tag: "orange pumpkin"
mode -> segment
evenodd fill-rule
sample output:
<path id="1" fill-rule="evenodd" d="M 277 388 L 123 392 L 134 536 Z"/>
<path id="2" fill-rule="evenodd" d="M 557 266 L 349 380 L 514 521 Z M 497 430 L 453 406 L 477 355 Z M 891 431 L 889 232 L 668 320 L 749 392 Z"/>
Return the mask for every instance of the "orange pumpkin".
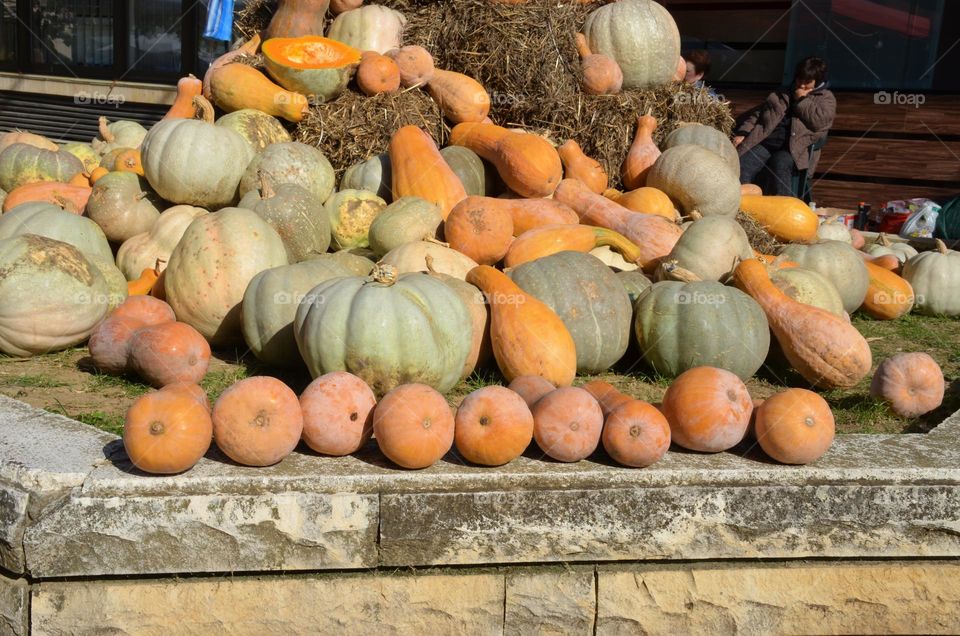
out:
<path id="1" fill-rule="evenodd" d="M 349 455 L 362 448 L 371 437 L 373 429 L 373 411 L 376 404 L 376 397 L 368 385 L 361 378 L 346 372 L 331 372 L 317 378 L 311 382 L 300 397 L 300 403 L 303 414 L 303 440 L 314 451 L 328 455 L 339 456 Z"/>
<path id="2" fill-rule="evenodd" d="M 540 375 L 558 387 L 571 385 L 576 373 L 576 352 L 573 338 L 563 322 L 549 306 L 524 292 L 503 273 L 489 266 L 478 266 L 468 273 L 466 281 L 478 287 L 486 296 L 490 305 L 490 335 L 494 356 L 501 371 L 508 381 L 523 375 Z"/>
<path id="3" fill-rule="evenodd" d="M 512 217 L 504 205 L 500 204 L 498 199 L 479 196 L 469 196 L 457 204 L 451 211 L 444 223 L 444 237 L 450 246 L 482 265 L 493 265 L 502 260 L 506 254 L 513 240 L 513 224 Z"/>
<path id="4" fill-rule="evenodd" d="M 609 178 L 603 166 L 597 161 L 587 156 L 576 141 L 571 139 L 567 141 L 557 149 L 564 169 L 564 177 L 578 179 L 594 192 L 601 193 L 607 188 Z"/>
<path id="5" fill-rule="evenodd" d="M 544 396 L 534 406 L 532 410 L 534 421 L 534 438 L 541 450 L 553 459 L 564 462 L 576 462 L 589 456 L 595 451 L 600 441 L 603 424 L 603 416 L 600 406 L 590 393 L 578 387 L 562 387 Z"/>
<path id="6" fill-rule="evenodd" d="M 374 410 L 373 425 L 375 438 L 382 452 L 397 465 L 410 469 L 426 468 L 440 460 L 452 447 L 455 434 L 454 416 L 444 397 L 433 388 L 423 384 L 409 384 L 396 387 L 384 396 Z"/>
<path id="7" fill-rule="evenodd" d="M 545 395 L 553 391 L 557 388 L 553 383 L 540 376 L 534 375 L 527 375 L 514 378 L 509 384 L 507 388 L 516 393 L 522 398 L 529 408 L 532 408 L 535 403 Z"/>
<path id="8" fill-rule="evenodd" d="M 749 423 L 753 407 L 752 400 L 743 382 L 733 373 L 724 369 L 709 367 L 696 367 L 686 371 L 676 378 L 664 394 L 661 409 L 670 425 L 672 441 L 685 448 L 702 452 L 719 452 L 730 449 L 744 439 Z"/>
<path id="9" fill-rule="evenodd" d="M 158 387 L 181 382 L 198 383 L 205 377 L 211 354 L 210 346 L 205 338 L 190 325 L 180 322 L 167 322 L 160 324 L 143 327 L 134 333 L 130 340 L 128 364 L 129 368 L 153 386 Z"/>
<path id="10" fill-rule="evenodd" d="M 438 205 L 445 220 L 454 206 L 467 197 L 463 184 L 443 158 L 430 135 L 416 126 L 406 126 L 399 129 L 392 137 L 389 146 L 389 152 L 392 174 L 392 189 L 394 200 L 407 196 L 417 196 Z"/>
<path id="11" fill-rule="evenodd" d="M 102 373 L 117 375 L 124 373 L 127 369 L 130 341 L 134 333 L 141 329 L 145 325 L 134 318 L 121 316 L 110 316 L 99 324 L 92 333 L 88 342 L 88 349 L 94 366 Z"/>
<path id="12" fill-rule="evenodd" d="M 173 385 L 166 388 L 140 397 L 131 405 L 126 414 L 123 435 L 123 443 L 127 454 L 134 466 L 145 472 L 160 474 L 173 474 L 182 472 L 194 466 L 207 451 L 211 443 L 213 427 L 209 413 L 193 392 L 182 385 Z"/>
<path id="13" fill-rule="evenodd" d="M 176 383 L 165 386 L 160 390 L 173 391 L 178 390 L 183 391 L 202 405 L 207 412 L 210 413 L 210 402 L 207 394 L 200 385 L 185 382 L 183 383 Z M 211 434 L 212 437 L 212 429 Z"/>
<path id="14" fill-rule="evenodd" d="M 431 80 L 435 71 L 434 61 L 431 55 L 425 48 L 415 45 L 408 45 L 385 53 L 392 58 L 398 67 L 400 76 L 400 83 L 403 88 L 409 88 L 424 85 Z"/>
<path id="15" fill-rule="evenodd" d="M 608 246 L 621 255 L 626 262 L 637 262 L 641 257 L 641 249 L 613 230 L 585 225 L 548 225 L 529 230 L 515 239 L 509 246 L 504 260 L 506 267 L 512 267 L 563 251 L 575 251 L 586 253 L 597 247 Z"/>
<path id="16" fill-rule="evenodd" d="M 625 403 L 632 401 L 633 398 L 622 393 L 609 383 L 602 381 L 597 380 L 586 383 L 581 387 L 592 395 L 598 402 L 605 418 L 616 408 Z"/>
<path id="17" fill-rule="evenodd" d="M 301 438 L 303 427 L 303 418 L 298 398 L 294 392 L 281 381 L 268 376 L 254 376 L 240 381 L 224 391 L 215 403 L 212 414 L 214 442 L 231 459 L 240 464 L 252 466 L 267 466 L 275 464 L 291 453 Z"/>
<path id="18" fill-rule="evenodd" d="M 822 456 L 832 444 L 835 434 L 835 422 L 830 407 L 822 397 L 811 391 L 794 387 L 764 400 L 757 410 L 755 421 L 755 435 L 760 446 L 766 454 L 777 461 L 787 464 L 808 464 Z"/>
<path id="19" fill-rule="evenodd" d="M 887 402 L 894 413 L 904 417 L 918 417 L 936 409 L 942 404 L 945 391 L 945 382 L 941 368 L 929 354 L 918 352 L 897 354 L 885 360 L 878 366 L 871 383 L 871 395 Z"/>
<path id="20" fill-rule="evenodd" d="M 176 317 L 171 307 L 165 302 L 159 299 L 148 296 L 134 296 L 128 298 L 110 314 L 110 318 L 129 317 L 139 322 L 145 326 L 175 321 Z"/>
<path id="21" fill-rule="evenodd" d="M 364 51 L 356 73 L 357 85 L 364 94 L 370 96 L 387 93 L 396 93 L 400 87 L 400 73 L 396 63 L 391 58 L 372 51 Z"/>
<path id="22" fill-rule="evenodd" d="M 673 222 L 679 221 L 680 216 L 669 197 L 661 190 L 651 187 L 643 187 L 623 193 L 614 190 L 606 190 L 603 195 L 631 211 L 661 216 Z"/>
<path id="23" fill-rule="evenodd" d="M 621 179 L 624 187 L 629 190 L 637 189 L 646 185 L 647 174 L 661 153 L 659 149 L 653 141 L 652 136 L 658 125 L 657 119 L 651 115 L 647 114 L 638 117 L 638 125 L 634 140 L 621 167 Z"/>
<path id="24" fill-rule="evenodd" d="M 88 179 L 84 176 L 84 185 L 74 185 L 57 182 L 41 182 L 25 184 L 11 190 L 3 201 L 2 210 L 4 214 L 22 203 L 33 202 L 44 202 L 53 204 L 68 212 L 82 215 L 93 188 L 86 184 Z"/>
<path id="25" fill-rule="evenodd" d="M 466 397 L 457 410 L 455 418 L 455 443 L 459 454 L 472 463 L 487 466 L 497 466 L 505 464 L 520 456 L 533 439 L 534 421 L 529 407 L 520 395 L 502 386 L 486 386 L 473 392 Z"/>
<path id="26" fill-rule="evenodd" d="M 752 184 L 741 184 L 741 195 L 754 196 L 762 196 L 763 194 L 762 189 L 758 185 Z"/>
<path id="27" fill-rule="evenodd" d="M 120 172 L 131 172 L 143 177 L 144 173 L 142 164 L 140 151 L 137 149 L 126 149 L 116 154 L 112 170 Z"/>
<path id="28" fill-rule="evenodd" d="M 91 171 L 89 178 L 89 185 L 92 186 L 101 178 L 107 174 L 109 174 L 109 170 L 103 166 L 99 166 Z"/>
<path id="29" fill-rule="evenodd" d="M 861 309 L 873 318 L 881 320 L 894 320 L 910 312 L 914 304 L 914 295 L 912 287 L 909 282 L 892 271 L 879 266 L 872 262 L 865 262 L 870 278 L 868 289 Z M 889 256 L 895 261 L 896 256 Z"/>
<path id="30" fill-rule="evenodd" d="M 650 466 L 660 460 L 668 450 L 671 442 L 671 431 L 668 421 L 657 408 L 646 402 L 628 399 L 612 410 L 606 417 L 601 437 L 604 448 L 613 460 L 625 466 L 636 467 Z"/>
<path id="31" fill-rule="evenodd" d="M 427 83 L 427 89 L 445 117 L 456 124 L 467 122 L 482 122 L 487 115 L 490 109 L 490 99 L 482 84 L 468 76 L 457 72 L 435 69 L 430 79 Z"/>
<path id="32" fill-rule="evenodd" d="M 193 102 L 195 96 L 202 95 L 203 89 L 203 82 L 191 74 L 186 77 L 179 79 L 177 85 L 177 91 L 175 99 L 163 119 L 193 119 L 196 115 L 196 108 Z"/>

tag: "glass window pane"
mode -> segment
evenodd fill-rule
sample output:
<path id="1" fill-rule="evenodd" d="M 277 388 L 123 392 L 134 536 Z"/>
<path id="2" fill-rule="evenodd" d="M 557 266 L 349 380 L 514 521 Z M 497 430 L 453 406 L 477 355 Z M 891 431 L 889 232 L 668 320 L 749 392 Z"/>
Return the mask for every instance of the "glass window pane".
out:
<path id="1" fill-rule="evenodd" d="M 130 0 L 129 5 L 129 57 L 130 69 L 152 73 L 179 73 L 181 68 L 181 16 L 182 4 L 181 0 Z"/>
<path id="2" fill-rule="evenodd" d="M 113 63 L 113 27 L 112 0 L 32 0 L 30 22 L 32 30 L 36 34 L 31 43 L 33 62 L 44 66 L 67 68 L 109 68 Z"/>
<path id="3" fill-rule="evenodd" d="M 0 8 L 0 63 L 14 61 L 16 52 L 16 0 L 2 0 Z"/>
<path id="4" fill-rule="evenodd" d="M 197 74 L 202 77 L 211 63 L 217 58 L 229 50 L 231 43 L 223 41 L 202 37 L 207 18 L 207 10 L 209 2 L 204 1 L 197 4 L 197 12 L 198 16 L 197 25 L 198 50 L 197 53 Z M 237 0 L 235 3 L 235 13 L 243 8 L 246 0 Z"/>

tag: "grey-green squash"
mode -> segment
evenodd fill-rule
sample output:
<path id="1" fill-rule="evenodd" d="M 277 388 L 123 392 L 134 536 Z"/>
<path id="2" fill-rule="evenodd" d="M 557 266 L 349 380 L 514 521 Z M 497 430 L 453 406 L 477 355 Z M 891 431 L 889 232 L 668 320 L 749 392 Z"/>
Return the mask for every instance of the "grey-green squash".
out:
<path id="1" fill-rule="evenodd" d="M 295 320 L 295 335 L 299 350 L 313 377 L 333 371 L 347 371 L 361 377 L 379 396 L 405 383 L 422 383 L 446 393 L 459 381 L 471 348 L 472 323 L 467 308 L 459 296 L 444 283 L 426 274 L 414 273 L 398 276 L 394 268 L 379 266 L 370 277 L 355 277 L 332 279 L 315 287 L 299 305 Z"/>
<path id="2" fill-rule="evenodd" d="M 374 261 L 362 255 L 357 254 L 351 250 L 341 250 L 329 254 L 311 257 L 311 260 L 317 258 L 323 259 L 329 258 L 338 260 L 342 265 L 350 270 L 354 275 L 361 276 L 366 276 L 370 274 L 375 266 Z"/>
<path id="3" fill-rule="evenodd" d="M 319 201 L 326 201 L 333 191 L 335 183 L 334 169 L 324 154 L 318 149 L 299 142 L 282 142 L 268 145 L 262 152 L 254 156 L 246 168 L 239 185 L 239 193 L 241 197 L 250 191 L 258 188 L 261 182 L 261 173 L 269 178 L 271 183 L 276 187 L 283 183 L 294 183 L 310 191 Z"/>
<path id="4" fill-rule="evenodd" d="M 770 273 L 771 280 L 779 289 L 796 301 L 823 309 L 840 317 L 845 316 L 845 311 L 842 298 L 834 285 L 825 277 L 817 271 L 803 267 L 778 268 L 774 267 Z"/>
<path id="5" fill-rule="evenodd" d="M 461 181 L 468 196 L 483 196 L 496 197 L 506 191 L 506 186 L 493 165 L 485 161 L 474 152 L 465 146 L 451 145 L 441 149 L 440 153 L 448 165 Z"/>
<path id="6" fill-rule="evenodd" d="M 67 212 L 55 205 L 43 202 L 28 202 L 17 206 L 0 216 L 0 239 L 27 234 L 33 234 L 67 243 L 75 247 L 89 260 L 113 261 L 113 254 L 103 230 L 93 221 L 87 217 Z"/>
<path id="7" fill-rule="evenodd" d="M 393 249 L 403 244 L 428 238 L 434 238 L 440 225 L 443 221 L 439 207 L 434 203 L 418 197 L 411 196 L 401 198 L 389 205 L 374 218 L 370 226 L 368 235 L 370 247 L 377 256 L 383 256 Z"/>
<path id="8" fill-rule="evenodd" d="M 53 151 L 22 143 L 15 143 L 0 152 L 0 188 L 9 192 L 21 185 L 49 181 L 66 182 L 84 170 L 83 162 L 72 154 L 63 150 Z"/>
<path id="9" fill-rule="evenodd" d="M 330 197 L 324 204 L 331 231 L 331 243 L 335 249 L 348 249 L 369 246 L 368 232 L 374 220 L 387 206 L 385 201 L 372 192 L 360 190 L 341 190 Z"/>
<path id="10" fill-rule="evenodd" d="M 89 173 L 99 166 L 101 158 L 99 154 L 88 144 L 80 142 L 69 142 L 61 145 L 61 150 L 70 153 L 80 160 L 83 166 L 85 173 Z"/>
<path id="11" fill-rule="evenodd" d="M 385 153 L 380 155 L 376 155 L 347 168 L 341 180 L 340 189 L 364 190 L 372 192 L 386 201 L 392 201 L 392 174 L 389 154 Z"/>
<path id="12" fill-rule="evenodd" d="M 102 155 L 116 148 L 140 148 L 148 132 L 142 125 L 137 122 L 129 120 L 116 120 L 112 122 L 102 115 L 99 119 L 99 133 L 91 142 L 91 147 Z"/>
<path id="13" fill-rule="evenodd" d="M 329 220 L 323 205 L 311 192 L 294 183 L 284 183 L 274 186 L 264 174 L 260 188 L 247 193 L 240 202 L 238 206 L 253 210 L 271 225 L 277 232 L 284 243 L 290 263 L 296 263 L 308 259 L 311 255 L 327 253 L 331 241 L 331 229 Z"/>
<path id="14" fill-rule="evenodd" d="M 524 291 L 546 304 L 561 318 L 576 343 L 577 373 L 599 373 L 607 370 L 623 356 L 629 344 L 632 313 L 629 297 L 623 285 L 614 273 L 592 255 L 571 251 L 563 251 L 522 264 L 511 271 L 510 277 Z"/>
<path id="15" fill-rule="evenodd" d="M 215 121 L 215 126 L 231 129 L 248 141 L 254 153 L 259 153 L 272 143 L 292 142 L 291 136 L 278 119 L 257 109 L 241 109 L 225 114 Z"/>
<path id="16" fill-rule="evenodd" d="M 667 377 L 674 377 L 693 367 L 708 366 L 726 369 L 744 379 L 753 375 L 764 362 L 770 347 L 770 334 L 766 316 L 758 303 L 740 290 L 712 281 L 689 282 L 663 281 L 654 284 L 640 295 L 635 306 L 634 331 L 643 359 L 657 373 Z"/>
<path id="17" fill-rule="evenodd" d="M 657 271 L 658 279 L 671 280 L 668 271 L 673 265 L 693 273 L 701 280 L 720 281 L 729 275 L 740 261 L 753 258 L 754 254 L 746 233 L 736 220 L 726 217 L 704 217 L 692 222 L 685 230 Z"/>
<path id="18" fill-rule="evenodd" d="M 632 307 L 643 292 L 653 284 L 640 270 L 632 270 L 630 271 L 624 271 L 616 272 L 616 275 L 627 292 Z"/>
<path id="19" fill-rule="evenodd" d="M 343 12 L 334 19 L 327 32 L 327 37 L 341 42 L 361 51 L 375 51 L 381 54 L 400 47 L 402 43 L 402 34 L 406 19 L 399 11 L 373 4 L 369 4 Z"/>
<path id="20" fill-rule="evenodd" d="M 922 252 L 908 260 L 903 268 L 903 277 L 912 285 L 916 298 L 915 312 L 926 315 L 960 316 L 960 252 L 948 249 L 941 239 L 936 239 L 936 250 Z"/>
<path id="21" fill-rule="evenodd" d="M 466 379 L 479 367 L 486 365 L 492 359 L 493 353 L 490 337 L 489 322 L 490 316 L 485 296 L 477 287 L 458 278 L 441 273 L 432 270 L 432 258 L 427 257 L 428 275 L 436 278 L 448 286 L 459 296 L 466 306 L 471 317 L 472 325 L 472 345 L 461 375 L 461 379 Z"/>
<path id="22" fill-rule="evenodd" d="M 740 174 L 740 164 L 739 153 L 728 136 L 719 130 L 711 126 L 698 123 L 681 123 L 681 124 L 669 134 L 661 145 L 661 151 L 683 144 L 691 144 L 698 145 L 715 153 L 725 160 L 730 168 L 738 178 Z"/>
<path id="23" fill-rule="evenodd" d="M 427 261 L 427 255 L 431 258 L 433 271 L 449 275 L 465 281 L 468 272 L 479 265 L 471 258 L 435 240 L 423 240 L 406 243 L 396 247 L 382 257 L 381 262 L 396 267 L 399 273 L 420 272 L 428 272 Z"/>
<path id="24" fill-rule="evenodd" d="M 665 150 L 657 159 L 648 173 L 646 185 L 660 190 L 667 194 L 685 216 L 697 211 L 703 216 L 718 216 L 735 217 L 739 209 L 741 193 L 739 178 L 720 155 L 695 144 L 682 144 Z"/>
<path id="25" fill-rule="evenodd" d="M 870 282 L 870 276 L 861 256 L 850 244 L 838 241 L 828 240 L 809 245 L 793 244 L 785 246 L 778 254 L 806 268 L 815 270 L 824 276 L 835 286 L 841 297 L 845 311 L 851 315 L 864 301 Z"/>
<path id="26" fill-rule="evenodd" d="M 153 193 L 145 179 L 132 172 L 110 172 L 97 180 L 92 189 L 86 208 L 86 215 L 99 225 L 109 240 L 115 242 L 122 242 L 136 235 L 149 231 L 160 216 L 160 209 L 163 205 L 161 200 Z"/>

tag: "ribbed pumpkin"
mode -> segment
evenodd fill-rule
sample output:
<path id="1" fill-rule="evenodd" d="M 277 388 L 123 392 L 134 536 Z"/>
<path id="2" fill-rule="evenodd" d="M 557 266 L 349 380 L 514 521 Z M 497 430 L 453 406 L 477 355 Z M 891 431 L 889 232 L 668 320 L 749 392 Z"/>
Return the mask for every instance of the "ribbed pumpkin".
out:
<path id="1" fill-rule="evenodd" d="M 492 164 L 483 160 L 474 152 L 466 147 L 453 145 L 440 149 L 440 154 L 462 183 L 468 196 L 497 196 L 504 191 L 505 185 Z"/>
<path id="2" fill-rule="evenodd" d="M 317 148 L 298 142 L 283 142 L 268 145 L 264 150 L 250 161 L 239 183 L 239 193 L 242 197 L 248 192 L 260 187 L 262 177 L 266 176 L 274 187 L 284 183 L 294 183 L 310 191 L 320 202 L 325 202 L 334 190 L 335 178 L 333 167 L 323 153 Z"/>
<path id="3" fill-rule="evenodd" d="M 248 142 L 235 131 L 213 125 L 212 111 L 207 114 L 208 120 L 173 119 L 159 122 L 152 127 L 142 143 L 141 153 L 145 176 L 151 187 L 164 199 L 176 204 L 185 204 L 214 209 L 228 205 L 237 199 L 237 188 L 245 169 L 253 156 L 253 152 Z"/>
<path id="4" fill-rule="evenodd" d="M 722 157 L 698 145 L 684 144 L 665 150 L 651 168 L 645 184 L 663 191 L 676 203 L 678 208 L 685 214 L 697 211 L 704 216 L 721 216 L 734 217 L 739 209 L 741 198 L 739 179 Z"/>
<path id="5" fill-rule="evenodd" d="M 820 240 L 835 240 L 847 243 L 853 245 L 852 237 L 848 227 L 842 222 L 834 218 L 827 219 L 820 223 L 817 232 L 817 238 Z"/>
<path id="6" fill-rule="evenodd" d="M 330 0 L 278 0 L 276 11 L 271 18 L 265 34 L 265 38 L 275 38 L 279 37 L 288 38 L 309 35 L 323 35 L 325 15 L 330 4 Z"/>
<path id="7" fill-rule="evenodd" d="M 349 250 L 342 250 L 328 254 L 315 256 L 309 260 L 320 259 L 335 259 L 341 264 L 349 269 L 357 276 L 366 276 L 370 274 L 375 267 L 375 263 L 364 255 L 353 252 Z"/>
<path id="8" fill-rule="evenodd" d="M 407 243 L 435 237 L 438 228 L 443 221 L 439 207 L 435 204 L 418 197 L 411 196 L 398 199 L 389 205 L 373 219 L 368 232 L 369 246 L 378 256 L 383 256 L 395 248 Z"/>
<path id="9" fill-rule="evenodd" d="M 692 144 L 700 146 L 715 153 L 725 160 L 730 168 L 738 178 L 740 174 L 740 161 L 738 151 L 727 135 L 713 127 L 698 123 L 682 123 L 667 136 L 662 145 L 664 150 L 685 144 Z"/>
<path id="10" fill-rule="evenodd" d="M 461 379 L 466 379 L 473 373 L 475 369 L 486 364 L 492 358 L 492 350 L 490 341 L 489 314 L 485 298 L 478 288 L 464 280 L 434 271 L 432 264 L 432 259 L 429 255 L 425 258 L 428 274 L 444 283 L 460 297 L 466 307 L 471 318 L 472 326 L 471 350 L 464 364 Z"/>
<path id="11" fill-rule="evenodd" d="M 271 144 L 291 141 L 291 136 L 277 118 L 255 109 L 247 108 L 228 113 L 216 120 L 215 124 L 220 127 L 228 128 L 236 132 L 249 142 L 254 153 L 259 153 Z"/>
<path id="12" fill-rule="evenodd" d="M 173 251 L 163 277 L 166 298 L 180 320 L 194 327 L 215 346 L 232 344 L 242 341 L 240 313 L 240 304 L 248 284 L 255 275 L 264 270 L 288 264 L 285 246 L 276 231 L 254 211 L 242 208 L 226 208 L 217 212 L 200 216 L 192 222 Z"/>
<path id="13" fill-rule="evenodd" d="M 406 243 L 395 248 L 382 257 L 381 262 L 397 268 L 398 273 L 422 272 L 427 271 L 426 257 L 430 256 L 432 260 L 432 265 L 435 271 L 464 280 L 468 272 L 478 264 L 465 255 L 437 241 L 426 240 Z"/>
<path id="14" fill-rule="evenodd" d="M 371 4 L 341 13 L 333 21 L 327 33 L 328 37 L 348 45 L 360 51 L 373 51 L 383 54 L 400 46 L 402 33 L 406 20 L 402 13 L 386 7 Z"/>
<path id="15" fill-rule="evenodd" d="M 598 402 L 586 391 L 578 387 L 561 387 L 544 396 L 531 408 L 534 419 L 534 438 L 542 451 L 555 460 L 565 462 L 575 462 L 585 458 L 592 454 L 599 444 L 603 425 L 603 416 Z"/>
<path id="16" fill-rule="evenodd" d="M 23 204 L 0 216 L 0 239 L 27 234 L 34 234 L 73 245 L 86 257 L 91 260 L 113 262 L 112 252 L 105 236 L 100 227 L 87 217 L 65 212 L 58 207 L 47 203 L 37 202 Z"/>
<path id="17" fill-rule="evenodd" d="M 582 27 L 587 43 L 592 52 L 605 55 L 614 59 L 622 68 L 624 88 L 644 88 L 665 84 L 672 81 L 680 54 L 680 36 L 675 22 L 668 11 L 661 5 L 651 0 L 621 0 L 595 9 L 589 16 Z"/>
<path id="18" fill-rule="evenodd" d="M 781 256 L 802 266 L 820 273 L 834 284 L 841 296 L 845 310 L 851 314 L 863 303 L 870 281 L 870 277 L 863 260 L 851 245 L 838 241 L 822 241 L 812 245 L 789 245 L 780 251 Z"/>
<path id="19" fill-rule="evenodd" d="M 393 268 L 382 266 L 375 270 L 372 278 L 353 277 L 330 280 L 315 287 L 300 304 L 296 314 L 295 333 L 299 350 L 313 377 L 332 371 L 346 370 L 364 379 L 378 395 L 398 386 L 410 382 L 421 382 L 445 393 L 458 382 L 471 346 L 472 321 L 464 303 L 448 286 L 432 277 L 417 273 L 397 276 Z"/>
<path id="20" fill-rule="evenodd" d="M 511 278 L 523 291 L 546 304 L 561 318 L 575 342 L 578 372 L 588 374 L 606 371 L 622 357 L 629 343 L 632 311 L 625 289 L 612 271 L 590 255 L 571 251 L 564 251 L 523 264 L 511 272 Z"/>
<path id="21" fill-rule="evenodd" d="M 747 234 L 736 220 L 725 217 L 704 217 L 691 223 L 683 233 L 661 267 L 670 264 L 678 266 L 693 273 L 702 280 L 719 281 L 725 279 L 733 270 L 740 260 L 752 258 L 753 254 Z"/>
<path id="22" fill-rule="evenodd" d="M 412 383 L 396 387 L 384 396 L 374 411 L 373 424 L 375 438 L 380 449 L 391 461 L 404 468 L 415 469 L 425 468 L 440 460 L 453 446 L 455 431 L 454 417 L 444 397 L 431 387 L 421 383 Z"/>
<path id="23" fill-rule="evenodd" d="M 15 143 L 0 152 L 0 188 L 9 192 L 24 184 L 47 181 L 68 182 L 76 175 L 84 171 L 84 167 L 81 161 L 71 153 L 59 149 L 50 150 L 22 143 Z"/>
<path id="24" fill-rule="evenodd" d="M 0 353 L 21 357 L 52 352 L 79 344 L 85 340 L 108 311 L 108 290 L 106 282 L 97 268 L 74 246 L 34 234 L 24 234 L 2 238 L 0 244 Z"/>
<path id="25" fill-rule="evenodd" d="M 627 292 L 631 305 L 634 306 L 636 301 L 643 292 L 654 284 L 641 271 L 619 271 L 616 275 Z"/>
<path id="26" fill-rule="evenodd" d="M 80 142 L 69 142 L 61 145 L 61 150 L 72 154 L 80 160 L 83 165 L 84 173 L 90 173 L 100 165 L 100 154 L 92 148 L 89 144 Z"/>
<path id="27" fill-rule="evenodd" d="M 128 280 L 134 280 L 139 277 L 143 270 L 156 266 L 160 271 L 164 270 L 172 252 L 189 225 L 196 217 L 207 214 L 206 210 L 197 207 L 181 205 L 171 207 L 163 211 L 148 231 L 131 237 L 122 243 L 117 253 L 116 260 L 117 266 Z"/>
<path id="28" fill-rule="evenodd" d="M 779 240 L 789 242 L 807 242 L 816 240 L 819 219 L 806 203 L 795 197 L 775 196 L 743 195 L 740 202 L 741 209 L 762 226 L 772 235 Z"/>
<path id="29" fill-rule="evenodd" d="M 331 232 L 330 223 L 323 205 L 314 195 L 299 185 L 291 183 L 284 183 L 274 187 L 267 177 L 264 177 L 259 190 L 248 192 L 237 206 L 251 209 L 273 227 L 283 241 L 286 249 L 289 262 L 294 263 L 302 261 L 313 255 L 326 253 L 331 241 Z"/>
<path id="30" fill-rule="evenodd" d="M 93 188 L 87 207 L 87 215 L 101 227 L 109 240 L 115 242 L 122 242 L 136 235 L 149 231 L 160 216 L 158 206 L 163 205 L 149 187 L 146 180 L 131 172 L 112 172 L 97 181 Z"/>
<path id="31" fill-rule="evenodd" d="M 919 252 L 908 243 L 891 241 L 885 234 L 881 233 L 874 242 L 863 247 L 863 251 L 870 255 L 875 257 L 887 255 L 892 255 L 896 257 L 900 263 L 904 263 Z"/>
<path id="32" fill-rule="evenodd" d="M 886 359 L 879 365 L 872 379 L 870 390 L 871 395 L 886 401 L 894 412 L 903 417 L 918 417 L 936 409 L 942 404 L 945 391 L 945 383 L 941 368 L 929 354 L 920 352 L 897 354 Z"/>
<path id="33" fill-rule="evenodd" d="M 405 126 L 396 131 L 390 141 L 389 150 L 392 178 L 392 187 L 393 197 L 418 196 L 439 206 L 444 220 L 456 204 L 466 198 L 466 192 L 462 183 L 443 158 L 430 135 L 416 126 Z"/>
<path id="34" fill-rule="evenodd" d="M 705 366 L 700 366 L 689 370 L 677 377 L 664 394 L 661 410 L 669 423 L 673 442 L 684 448 L 701 452 L 720 452 L 730 449 L 741 441 L 746 434 L 753 408 L 753 402 L 743 382 L 735 375 L 727 370 Z"/>
<path id="35" fill-rule="evenodd" d="M 58 148 L 57 144 L 44 136 L 21 130 L 15 130 L 0 134 L 0 154 L 9 146 L 18 143 L 28 145 L 52 151 L 56 151 Z"/>
<path id="36" fill-rule="evenodd" d="M 340 189 L 366 190 L 375 194 L 386 201 L 392 201 L 392 172 L 388 152 L 380 155 L 373 156 L 346 169 L 341 180 Z"/>
<path id="37" fill-rule="evenodd" d="M 368 232 L 373 221 L 387 206 L 385 201 L 371 192 L 360 190 L 341 190 L 330 197 L 324 204 L 325 213 L 330 224 L 332 246 L 336 249 L 349 249 L 369 246 Z"/>
<path id="38" fill-rule="evenodd" d="M 110 122 L 105 116 L 101 116 L 98 121 L 98 137 L 91 141 L 91 146 L 102 154 L 106 154 L 110 151 L 119 148 L 128 148 L 135 149 L 141 147 L 147 131 L 140 123 L 130 120 L 118 120 Z"/>
<path id="39" fill-rule="evenodd" d="M 270 466 L 280 461 L 292 452 L 301 438 L 303 427 L 303 416 L 297 395 L 281 381 L 273 377 L 253 376 L 240 381 L 225 390 L 216 401 L 212 410 L 213 436 L 218 447 L 235 462 L 250 466 Z"/>
<path id="40" fill-rule="evenodd" d="M 792 299 L 802 303 L 823 309 L 839 317 L 843 317 L 845 313 L 842 299 L 834 284 L 828 279 L 817 271 L 802 267 L 779 268 L 773 267 L 770 272 L 770 277 L 775 286 Z"/>
<path id="41" fill-rule="evenodd" d="M 283 368 L 300 368 L 302 364 L 294 333 L 294 322 L 299 304 L 315 286 L 332 278 L 356 276 L 345 264 L 330 255 L 290 265 L 263 270 L 251 279 L 244 292 L 241 307 L 242 330 L 245 341 L 256 357 L 273 366 Z"/>
<path id="42" fill-rule="evenodd" d="M 333 100 L 345 89 L 361 60 L 360 50 L 333 39 L 311 35 L 292 38 L 274 38 L 266 40 L 261 47 L 265 67 L 270 76 L 280 85 L 289 90 L 300 94 L 315 102 L 327 102 Z"/>
<path id="43" fill-rule="evenodd" d="M 909 259 L 904 266 L 902 276 L 911 284 L 916 295 L 916 312 L 926 315 L 935 315 L 956 316 L 960 315 L 960 252 L 948 250 L 943 242 L 937 238 L 937 249 L 922 253 Z"/>
<path id="44" fill-rule="evenodd" d="M 754 300 L 739 290 L 711 281 L 685 283 L 665 281 L 656 283 L 641 293 L 635 304 L 634 330 L 643 358 L 655 372 L 672 378 L 694 367 L 708 366 L 726 369 L 746 380 L 761 367 L 769 350 L 770 336 L 763 310 Z"/>

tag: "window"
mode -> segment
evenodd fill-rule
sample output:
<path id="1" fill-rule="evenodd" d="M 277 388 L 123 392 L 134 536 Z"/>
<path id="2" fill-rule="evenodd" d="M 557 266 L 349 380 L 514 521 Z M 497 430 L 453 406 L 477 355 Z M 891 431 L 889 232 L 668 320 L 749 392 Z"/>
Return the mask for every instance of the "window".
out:
<path id="1" fill-rule="evenodd" d="M 129 67 L 130 71 L 141 71 L 153 74 L 178 74 L 182 66 L 181 9 L 181 0 L 130 0 L 129 5 L 128 51 Z"/>
<path id="2" fill-rule="evenodd" d="M 0 68 L 9 66 L 16 60 L 17 25 L 16 0 L 0 0 Z"/>
<path id="3" fill-rule="evenodd" d="M 109 71 L 114 64 L 113 49 L 113 0 L 35 0 L 30 3 L 30 29 L 34 35 L 31 39 L 30 53 L 31 61 L 38 69 L 61 74 L 77 75 L 85 68 L 97 76 Z"/>

